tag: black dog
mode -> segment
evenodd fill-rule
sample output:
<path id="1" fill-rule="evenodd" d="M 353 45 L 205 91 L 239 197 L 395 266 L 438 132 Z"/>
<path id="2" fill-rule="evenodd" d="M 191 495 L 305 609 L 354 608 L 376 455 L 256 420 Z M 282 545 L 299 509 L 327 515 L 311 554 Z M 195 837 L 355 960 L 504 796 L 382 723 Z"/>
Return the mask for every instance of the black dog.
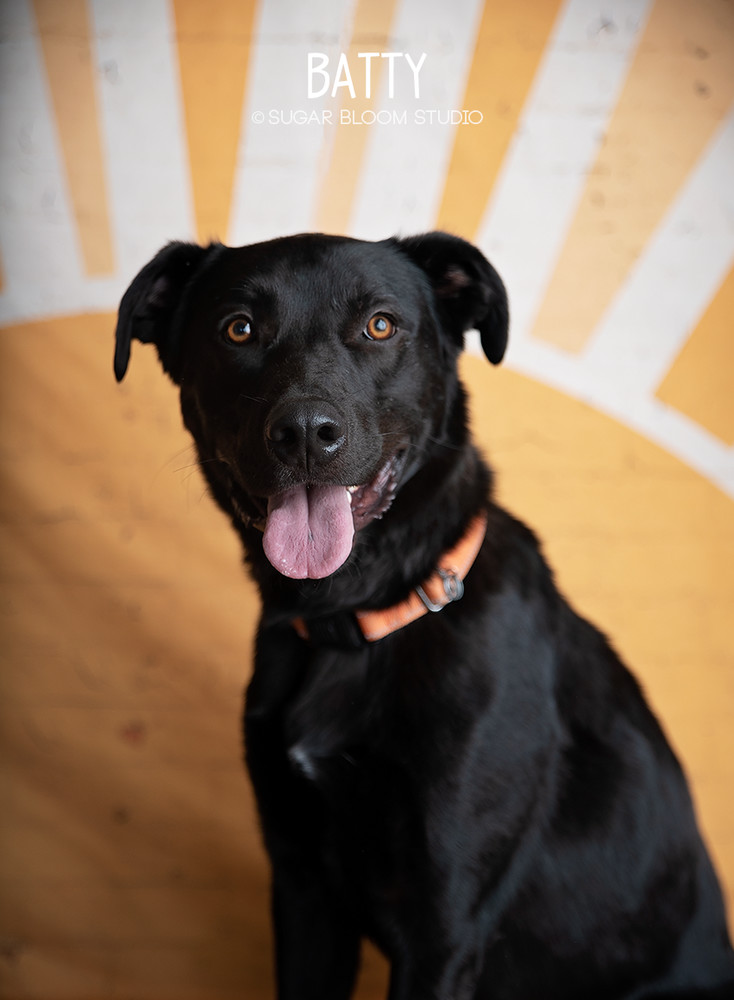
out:
<path id="1" fill-rule="evenodd" d="M 124 377 L 132 339 L 155 343 L 164 369 L 180 388 L 183 417 L 214 499 L 232 520 L 262 595 L 263 611 L 245 717 L 247 756 L 272 865 L 279 996 L 285 1000 L 348 998 L 363 936 L 372 938 L 391 961 L 390 1000 L 527 1000 L 734 996 L 734 964 L 719 887 L 700 839 L 682 771 L 632 677 L 599 632 L 573 612 L 556 590 L 533 533 L 492 502 L 490 474 L 467 432 L 465 396 L 455 368 L 466 330 L 476 327 L 490 362 L 500 363 L 507 341 L 507 302 L 501 279 L 477 249 L 457 238 L 438 233 L 377 243 L 308 234 L 236 249 L 171 243 L 142 270 L 122 299 L 114 371 Z"/>

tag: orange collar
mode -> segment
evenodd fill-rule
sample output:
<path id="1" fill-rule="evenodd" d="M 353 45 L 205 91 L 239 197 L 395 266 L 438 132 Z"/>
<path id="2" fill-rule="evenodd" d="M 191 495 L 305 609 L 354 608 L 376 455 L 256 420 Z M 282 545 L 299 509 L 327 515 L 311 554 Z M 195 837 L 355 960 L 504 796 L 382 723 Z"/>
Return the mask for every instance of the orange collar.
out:
<path id="1" fill-rule="evenodd" d="M 293 620 L 293 626 L 301 638 L 320 644 L 344 646 L 356 648 L 365 642 L 375 642 L 411 623 L 429 612 L 437 612 L 461 598 L 464 592 L 463 582 L 476 559 L 485 538 L 487 525 L 487 514 L 483 512 L 473 519 L 464 535 L 457 545 L 442 556 L 434 573 L 420 586 L 416 587 L 404 601 L 386 609 L 357 611 L 351 616 L 351 628 L 344 629 L 344 622 L 338 615 L 307 621 L 301 618 Z"/>

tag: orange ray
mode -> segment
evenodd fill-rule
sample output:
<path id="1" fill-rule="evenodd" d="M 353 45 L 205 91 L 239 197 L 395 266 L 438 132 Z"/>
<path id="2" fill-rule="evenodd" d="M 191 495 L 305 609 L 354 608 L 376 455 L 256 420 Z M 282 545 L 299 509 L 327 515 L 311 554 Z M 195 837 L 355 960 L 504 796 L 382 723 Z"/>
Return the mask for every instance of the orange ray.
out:
<path id="1" fill-rule="evenodd" d="M 93 63 L 89 19 L 85 0 L 32 0 L 40 37 L 41 45 L 71 201 L 79 237 L 84 265 L 88 276 L 108 274 L 114 270 L 114 256 Z"/>
<path id="2" fill-rule="evenodd" d="M 354 197 L 367 142 L 369 128 L 361 125 L 339 124 L 336 128 L 327 169 L 322 181 L 316 214 L 316 229 L 339 234 L 347 231 Z M 358 0 L 350 44 L 347 55 L 350 67 L 362 66 L 363 61 L 358 59 L 358 51 L 387 52 L 390 29 L 398 0 Z M 357 121 L 363 113 L 370 110 L 379 91 L 381 76 L 384 71 L 383 60 L 372 60 L 371 75 L 371 96 L 367 99 L 364 85 L 355 86 L 356 98 L 346 97 L 342 104 L 353 112 Z"/>
<path id="3" fill-rule="evenodd" d="M 483 118 L 481 125 L 461 125 L 457 129 L 445 190 L 437 221 L 438 227 L 471 238 L 475 238 L 498 173 L 515 129 L 559 9 L 561 0 L 514 0 L 510 3 L 500 0 L 486 0 L 463 102 L 464 109 L 481 111 Z"/>
<path id="4" fill-rule="evenodd" d="M 658 389 L 657 398 L 690 417 L 729 445 L 734 445 L 734 366 L 732 362 L 732 318 L 734 314 L 734 268 L 732 268 L 678 357 Z"/>
<path id="5" fill-rule="evenodd" d="M 243 105 L 257 4 L 254 0 L 173 0 L 182 90 L 197 231 L 199 240 L 203 242 L 227 237 Z"/>

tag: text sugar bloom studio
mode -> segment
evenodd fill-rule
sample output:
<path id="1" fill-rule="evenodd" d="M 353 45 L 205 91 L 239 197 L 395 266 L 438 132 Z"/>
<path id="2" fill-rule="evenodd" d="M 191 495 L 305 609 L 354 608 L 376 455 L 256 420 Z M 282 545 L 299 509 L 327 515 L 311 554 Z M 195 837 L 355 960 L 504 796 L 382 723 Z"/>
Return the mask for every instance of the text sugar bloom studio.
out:
<path id="1" fill-rule="evenodd" d="M 357 52 L 357 65 L 350 66 L 347 54 L 341 52 L 334 66 L 325 52 L 309 52 L 307 56 L 305 97 L 310 101 L 329 97 L 333 99 L 339 97 L 343 100 L 371 99 L 373 95 L 374 65 L 386 65 L 387 97 L 391 100 L 397 98 L 419 100 L 421 95 L 421 73 L 429 57 L 425 52 L 414 58 L 410 53 L 394 52 Z M 482 112 L 476 109 L 445 109 L 416 107 L 410 111 L 406 108 L 373 110 L 368 108 L 355 109 L 343 106 L 337 110 L 333 108 L 316 108 L 310 107 L 273 108 L 253 111 L 250 118 L 254 124 L 284 125 L 421 125 L 479 125 L 483 120 Z"/>

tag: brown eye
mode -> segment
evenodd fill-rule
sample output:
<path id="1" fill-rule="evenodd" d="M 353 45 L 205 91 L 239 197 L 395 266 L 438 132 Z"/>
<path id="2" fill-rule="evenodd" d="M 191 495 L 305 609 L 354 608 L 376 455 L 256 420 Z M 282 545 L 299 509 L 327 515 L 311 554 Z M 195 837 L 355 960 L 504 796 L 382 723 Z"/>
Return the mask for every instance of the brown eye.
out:
<path id="1" fill-rule="evenodd" d="M 231 322 L 227 328 L 226 334 L 229 341 L 235 344 L 241 344 L 245 343 L 251 339 L 253 335 L 252 324 L 250 320 L 246 318 L 239 318 Z"/>
<path id="2" fill-rule="evenodd" d="M 373 340 L 386 340 L 393 336 L 396 331 L 396 327 L 392 320 L 382 314 L 375 314 L 369 321 L 365 331 L 368 337 Z"/>

